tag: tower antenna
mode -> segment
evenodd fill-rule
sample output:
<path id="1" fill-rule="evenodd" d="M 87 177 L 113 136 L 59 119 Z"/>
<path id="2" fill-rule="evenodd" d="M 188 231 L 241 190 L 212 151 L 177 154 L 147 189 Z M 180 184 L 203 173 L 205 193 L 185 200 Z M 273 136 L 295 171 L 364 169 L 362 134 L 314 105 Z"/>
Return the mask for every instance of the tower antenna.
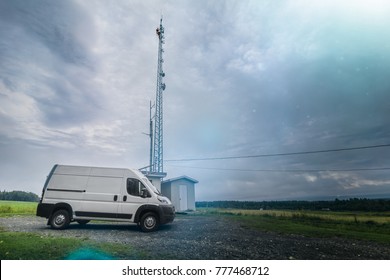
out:
<path id="1" fill-rule="evenodd" d="M 164 53 L 163 44 L 165 43 L 164 28 L 162 24 L 162 16 L 161 14 L 160 22 L 160 26 L 156 30 L 156 34 L 158 37 L 159 42 L 158 49 L 157 77 L 156 97 L 155 108 L 155 116 L 153 136 L 153 149 L 152 156 L 151 173 L 163 173 L 163 91 L 165 90 L 166 86 L 162 79 L 166 76 L 163 70 L 163 51 Z"/>

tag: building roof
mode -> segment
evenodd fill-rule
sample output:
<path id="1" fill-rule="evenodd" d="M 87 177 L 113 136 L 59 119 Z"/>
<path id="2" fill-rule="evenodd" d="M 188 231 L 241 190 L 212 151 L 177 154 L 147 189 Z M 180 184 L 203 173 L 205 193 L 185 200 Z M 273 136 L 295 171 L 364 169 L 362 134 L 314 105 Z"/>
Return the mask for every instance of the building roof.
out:
<path id="1" fill-rule="evenodd" d="M 141 171 L 145 176 L 150 177 L 159 178 L 163 178 L 167 176 L 167 173 L 163 172 L 153 172 L 145 171 Z"/>
<path id="2" fill-rule="evenodd" d="M 182 176 L 174 178 L 169 179 L 162 182 L 164 185 L 164 183 L 168 183 L 180 180 L 187 180 L 194 183 L 194 184 L 199 183 L 198 181 L 190 177 L 183 175 L 185 176 Z"/>

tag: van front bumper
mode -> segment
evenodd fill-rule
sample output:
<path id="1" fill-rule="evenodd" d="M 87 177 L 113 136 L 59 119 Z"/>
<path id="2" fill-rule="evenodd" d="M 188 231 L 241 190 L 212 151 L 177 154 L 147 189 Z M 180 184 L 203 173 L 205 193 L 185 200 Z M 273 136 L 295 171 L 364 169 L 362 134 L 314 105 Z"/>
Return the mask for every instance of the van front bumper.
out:
<path id="1" fill-rule="evenodd" d="M 165 206 L 160 206 L 162 211 L 161 210 L 160 219 L 160 224 L 164 224 L 168 223 L 173 222 L 173 221 L 175 217 L 175 209 L 173 205 L 166 206 L 164 205 Z"/>

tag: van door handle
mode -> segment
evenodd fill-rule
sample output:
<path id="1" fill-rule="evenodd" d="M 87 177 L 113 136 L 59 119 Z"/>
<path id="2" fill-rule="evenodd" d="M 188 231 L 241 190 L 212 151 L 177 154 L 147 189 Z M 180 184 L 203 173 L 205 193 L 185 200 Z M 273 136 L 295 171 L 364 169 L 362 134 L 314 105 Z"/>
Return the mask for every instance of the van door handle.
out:
<path id="1" fill-rule="evenodd" d="M 123 198 L 123 201 L 127 201 L 127 197 L 126 194 Z"/>
<path id="2" fill-rule="evenodd" d="M 114 195 L 114 201 L 117 201 L 118 197 L 118 195 Z"/>

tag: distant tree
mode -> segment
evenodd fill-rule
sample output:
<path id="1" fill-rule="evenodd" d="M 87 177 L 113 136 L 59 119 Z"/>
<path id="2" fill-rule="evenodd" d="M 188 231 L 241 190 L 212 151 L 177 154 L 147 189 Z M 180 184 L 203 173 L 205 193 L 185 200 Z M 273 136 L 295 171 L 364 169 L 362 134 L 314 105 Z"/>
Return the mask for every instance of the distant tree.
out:
<path id="1" fill-rule="evenodd" d="M 10 191 L 12 192 L 5 191 L 1 191 L 0 194 L 0 200 L 20 201 L 30 201 L 34 202 L 39 201 L 39 196 L 34 193 L 30 192 L 20 191 Z"/>

